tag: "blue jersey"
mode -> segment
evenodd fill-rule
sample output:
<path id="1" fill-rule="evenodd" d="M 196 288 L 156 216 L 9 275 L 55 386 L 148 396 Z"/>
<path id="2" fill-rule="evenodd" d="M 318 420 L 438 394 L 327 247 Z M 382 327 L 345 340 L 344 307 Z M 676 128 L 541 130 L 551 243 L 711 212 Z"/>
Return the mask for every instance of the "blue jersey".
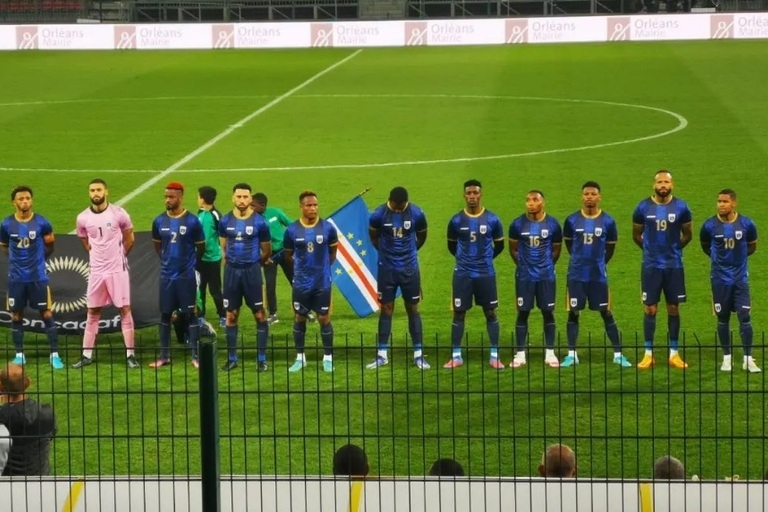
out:
<path id="1" fill-rule="evenodd" d="M 757 228 L 751 219 L 739 214 L 730 222 L 723 221 L 717 216 L 712 217 L 703 224 L 700 233 L 700 240 L 703 245 L 708 245 L 711 262 L 711 279 L 721 284 L 730 285 L 746 283 L 748 279 L 748 248 L 749 244 L 757 241 Z"/>
<path id="2" fill-rule="evenodd" d="M 14 282 L 30 283 L 35 282 L 48 283 L 48 276 L 46 270 L 45 247 L 45 238 L 54 234 L 50 222 L 39 214 L 34 214 L 28 221 L 19 221 L 14 214 L 4 219 L 0 225 L 0 244 L 9 248 L 9 281 Z"/>
<path id="3" fill-rule="evenodd" d="M 568 270 L 568 280 L 584 282 L 607 282 L 606 259 L 606 249 L 608 244 L 616 244 L 618 236 L 617 225 L 612 217 L 601 210 L 596 216 L 587 216 L 581 210 L 574 213 L 567 218 L 563 227 L 563 235 L 564 239 L 571 242 L 571 252 Z"/>
<path id="4" fill-rule="evenodd" d="M 167 212 L 156 217 L 152 225 L 152 240 L 161 243 L 161 259 L 160 278 L 165 279 L 174 279 L 195 278 L 195 269 L 197 262 L 197 244 L 205 244 L 205 235 L 202 225 L 197 215 L 185 210 L 178 216 L 172 216 Z"/>
<path id="5" fill-rule="evenodd" d="M 319 219 L 313 226 L 307 226 L 298 221 L 291 223 L 286 230 L 283 239 L 283 249 L 293 252 L 294 266 L 293 288 L 305 291 L 326 289 L 331 287 L 331 272 L 330 249 L 338 244 L 338 237 L 336 229 L 329 222 Z"/>
<path id="6" fill-rule="evenodd" d="M 241 219 L 236 217 L 232 211 L 223 217 L 219 223 L 219 236 L 226 239 L 226 251 L 225 255 L 227 264 L 235 267 L 244 268 L 259 263 L 261 256 L 261 243 L 269 243 L 271 239 L 269 227 L 265 219 L 261 215 L 251 212 L 248 217 Z"/>
<path id="7" fill-rule="evenodd" d="M 643 226 L 643 266 L 649 268 L 663 269 L 674 268 L 683 268 L 682 257 L 681 234 L 683 225 L 692 222 L 692 214 L 686 202 L 674 196 L 667 204 L 659 204 L 652 198 L 648 198 L 640 202 L 634 212 L 633 219 L 634 224 Z"/>
<path id="8" fill-rule="evenodd" d="M 503 227 L 499 217 L 484 208 L 479 214 L 470 214 L 463 210 L 451 218 L 447 230 L 447 240 L 458 242 L 455 256 L 456 260 L 454 271 L 454 276 L 466 276 L 474 278 L 489 276 L 495 276 L 495 270 L 493 262 L 494 246 L 495 241 L 503 240 Z"/>
<path id="9" fill-rule="evenodd" d="M 509 239 L 518 242 L 518 258 L 516 272 L 516 278 L 521 281 L 528 281 L 533 282 L 555 280 L 555 273 L 553 257 L 553 245 L 562 243 L 562 230 L 558 221 L 549 215 L 545 215 L 541 220 L 535 221 L 530 219 L 527 215 L 523 214 L 512 222 L 509 228 Z"/>
<path id="10" fill-rule="evenodd" d="M 418 268 L 417 247 L 416 233 L 427 230 L 427 221 L 424 212 L 416 205 L 410 202 L 402 212 L 392 211 L 387 204 L 383 204 L 374 210 L 369 219 L 369 227 L 379 233 L 378 266 L 388 270 L 412 270 Z"/>

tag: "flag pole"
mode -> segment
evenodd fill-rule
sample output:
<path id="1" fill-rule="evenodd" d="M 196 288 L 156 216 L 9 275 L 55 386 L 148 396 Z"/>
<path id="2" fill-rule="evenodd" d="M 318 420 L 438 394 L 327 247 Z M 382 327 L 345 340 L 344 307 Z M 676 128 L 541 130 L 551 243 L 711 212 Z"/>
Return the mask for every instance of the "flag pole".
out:
<path id="1" fill-rule="evenodd" d="M 364 195 L 372 189 L 373 188 L 369 186 L 356 195 L 351 199 L 335 210 L 332 214 L 328 215 L 328 219 L 332 217 L 351 203 Z"/>

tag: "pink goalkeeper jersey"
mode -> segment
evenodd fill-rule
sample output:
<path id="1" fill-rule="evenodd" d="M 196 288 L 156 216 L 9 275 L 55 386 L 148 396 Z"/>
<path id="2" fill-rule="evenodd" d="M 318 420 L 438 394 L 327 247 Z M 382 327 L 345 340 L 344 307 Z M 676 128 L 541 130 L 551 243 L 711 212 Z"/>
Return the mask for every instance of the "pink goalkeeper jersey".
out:
<path id="1" fill-rule="evenodd" d="M 124 253 L 122 241 L 124 230 L 133 228 L 130 217 L 124 209 L 113 204 L 109 204 L 105 210 L 99 213 L 94 212 L 90 207 L 79 214 L 77 218 L 77 235 L 81 238 L 87 238 L 90 245 L 90 273 L 99 274 L 105 275 L 120 272 L 128 269 L 127 259 Z"/>

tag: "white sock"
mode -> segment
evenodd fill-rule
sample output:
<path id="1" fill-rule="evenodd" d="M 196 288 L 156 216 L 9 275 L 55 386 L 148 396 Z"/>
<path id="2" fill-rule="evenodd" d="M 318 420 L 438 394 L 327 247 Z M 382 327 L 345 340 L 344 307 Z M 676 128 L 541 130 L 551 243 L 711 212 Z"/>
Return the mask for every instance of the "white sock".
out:
<path id="1" fill-rule="evenodd" d="M 732 355 L 730 354 L 723 356 L 723 361 L 726 362 L 731 362 L 732 360 Z M 746 358 L 745 359 L 746 361 Z"/>
<path id="2" fill-rule="evenodd" d="M 324 355 L 323 357 L 323 361 L 327 361 L 332 362 L 332 355 Z"/>
<path id="3" fill-rule="evenodd" d="M 297 361 L 306 362 L 306 357 L 304 353 L 300 353 L 299 355 L 298 353 L 296 359 Z"/>
<path id="4" fill-rule="evenodd" d="M 127 349 L 126 352 L 126 356 L 127 358 L 133 356 L 135 356 L 135 350 L 133 349 Z"/>
<path id="5" fill-rule="evenodd" d="M 568 356 L 575 358 L 577 357 L 577 354 L 575 350 L 569 350 L 568 352 Z"/>
<path id="6" fill-rule="evenodd" d="M 24 357 L 23 352 L 17 352 L 16 355 L 16 357 L 20 358 Z"/>
<path id="7" fill-rule="evenodd" d="M 652 356 L 653 354 L 652 350 L 650 350 L 646 349 L 645 351 L 645 355 L 648 356 Z"/>
<path id="8" fill-rule="evenodd" d="M 461 349 L 456 350 L 455 348 L 452 353 L 452 358 L 455 359 L 462 359 L 462 356 Z"/>
<path id="9" fill-rule="evenodd" d="M 83 351 L 83 357 L 90 359 L 92 359 L 93 351 L 94 350 L 88 349 Z"/>
<path id="10" fill-rule="evenodd" d="M 623 355 L 622 354 L 621 352 L 614 352 L 614 358 L 619 358 Z"/>
<path id="11" fill-rule="evenodd" d="M 52 352 L 50 356 L 52 358 L 59 357 L 59 356 L 58 352 Z"/>
<path id="12" fill-rule="evenodd" d="M 521 360 L 525 361 L 526 359 L 526 353 L 523 351 L 518 351 L 515 357 Z"/>
<path id="13" fill-rule="evenodd" d="M 548 359 L 556 357 L 554 351 L 555 350 L 547 349 L 545 353 L 545 359 Z"/>
<path id="14" fill-rule="evenodd" d="M 382 358 L 386 360 L 388 357 L 388 351 L 386 350 L 378 350 L 377 352 L 377 356 Z"/>
<path id="15" fill-rule="evenodd" d="M 672 357 L 678 354 L 678 350 L 672 349 L 670 349 L 670 357 Z"/>
<path id="16" fill-rule="evenodd" d="M 422 350 L 415 350 L 414 353 L 414 359 L 420 358 L 423 355 Z M 385 357 L 386 359 L 386 356 Z"/>

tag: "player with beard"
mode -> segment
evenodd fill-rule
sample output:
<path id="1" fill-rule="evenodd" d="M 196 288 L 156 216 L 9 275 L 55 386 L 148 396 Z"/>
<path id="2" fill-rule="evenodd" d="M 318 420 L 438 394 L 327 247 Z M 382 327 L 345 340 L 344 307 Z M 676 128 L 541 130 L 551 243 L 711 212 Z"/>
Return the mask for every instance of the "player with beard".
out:
<path id="1" fill-rule="evenodd" d="M 683 248 L 692 240 L 692 213 L 685 201 L 673 196 L 673 181 L 671 173 L 666 170 L 659 170 L 654 177 L 654 194 L 639 203 L 633 214 L 633 240 L 642 250 L 641 288 L 645 314 L 644 324 L 645 354 L 637 369 L 650 369 L 655 363 L 652 352 L 656 327 L 657 306 L 663 291 L 667 308 L 670 352 L 669 361 L 670 366 L 684 370 L 688 366 L 678 353 L 680 327 L 679 304 L 686 301 L 686 291 L 682 254 Z"/>
<path id="2" fill-rule="evenodd" d="M 88 186 L 91 206 L 77 216 L 77 234 L 89 256 L 90 271 L 87 289 L 87 317 L 83 343 L 83 356 L 72 366 L 78 369 L 93 363 L 93 350 L 98 332 L 102 308 L 111 304 L 120 310 L 121 324 L 129 368 L 138 368 L 139 364 L 135 357 L 134 346 L 134 323 L 131 311 L 129 269 L 127 257 L 134 244 L 134 236 L 131 218 L 123 208 L 108 202 L 108 187 L 103 179 L 93 179 Z"/>

